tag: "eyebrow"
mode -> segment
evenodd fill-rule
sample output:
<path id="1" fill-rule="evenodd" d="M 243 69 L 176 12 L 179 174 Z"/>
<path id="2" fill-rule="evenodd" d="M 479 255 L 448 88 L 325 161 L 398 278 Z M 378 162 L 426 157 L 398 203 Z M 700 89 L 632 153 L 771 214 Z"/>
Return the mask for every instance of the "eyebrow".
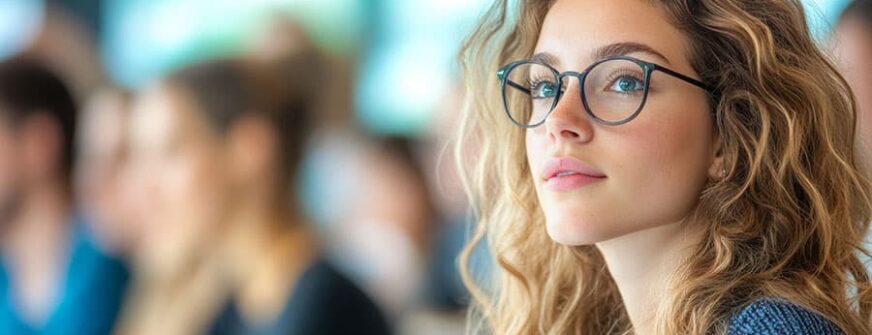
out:
<path id="1" fill-rule="evenodd" d="M 530 59 L 530 60 L 546 64 L 550 66 L 555 66 L 558 62 L 555 56 L 547 52 L 541 52 L 534 54 Z"/>
<path id="2" fill-rule="evenodd" d="M 633 53 L 646 53 L 659 58 L 668 64 L 670 63 L 669 59 L 661 53 L 649 46 L 641 43 L 631 42 L 619 42 L 600 47 L 594 53 L 594 59 L 596 61 L 616 56 L 621 56 Z M 559 62 L 554 55 L 547 52 L 540 52 L 533 55 L 530 59 L 539 62 L 549 65 L 554 66 Z"/>
<path id="3" fill-rule="evenodd" d="M 650 54 L 651 55 L 660 58 L 667 63 L 670 63 L 668 58 L 648 45 L 632 42 L 623 42 L 619 43 L 615 43 L 604 46 L 597 49 L 594 54 L 596 60 L 599 60 L 615 56 L 620 56 L 638 52 Z"/>

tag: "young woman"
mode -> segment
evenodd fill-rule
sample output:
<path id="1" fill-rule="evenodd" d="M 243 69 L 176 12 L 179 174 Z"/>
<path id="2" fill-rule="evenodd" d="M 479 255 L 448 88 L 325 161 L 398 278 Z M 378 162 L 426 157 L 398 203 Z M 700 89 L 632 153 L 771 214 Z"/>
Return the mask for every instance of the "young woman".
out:
<path id="1" fill-rule="evenodd" d="M 615 0 L 499 1 L 495 3 L 464 47 L 462 68 L 466 75 L 469 101 L 459 153 L 476 164 L 466 170 L 479 227 L 462 260 L 485 238 L 499 265 L 494 284 L 485 286 L 463 266 L 483 321 L 478 325 L 495 334 L 870 334 L 872 299 L 868 275 L 858 257 L 870 217 L 869 182 L 858 170 L 854 155 L 855 109 L 849 87 L 809 37 L 801 2 L 778 0 L 687 0 L 665 1 Z"/>
<path id="2" fill-rule="evenodd" d="M 220 60 L 192 66 L 178 71 L 141 93 L 133 111 L 133 163 L 137 164 L 147 185 L 152 216 L 141 240 L 141 265 L 159 274 L 146 279 L 138 310 L 133 308 L 128 334 L 347 334 L 363 329 L 372 334 L 389 334 L 388 326 L 374 303 L 357 287 L 321 257 L 315 236 L 310 230 L 294 192 L 296 175 L 302 159 L 309 127 L 309 107 L 319 81 L 308 80 L 319 76 L 318 62 L 308 53 L 300 53 L 269 67 L 237 60 Z M 288 81 L 284 78 L 308 78 Z"/>

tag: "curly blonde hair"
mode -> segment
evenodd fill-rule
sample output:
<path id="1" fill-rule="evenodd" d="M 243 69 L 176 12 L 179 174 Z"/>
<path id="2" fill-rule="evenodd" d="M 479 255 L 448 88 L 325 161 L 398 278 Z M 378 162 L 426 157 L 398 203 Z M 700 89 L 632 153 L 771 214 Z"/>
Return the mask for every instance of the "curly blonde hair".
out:
<path id="1" fill-rule="evenodd" d="M 722 334 L 732 313 L 760 297 L 780 297 L 821 314 L 849 334 L 871 334 L 872 292 L 869 275 L 859 257 L 868 254 L 862 245 L 872 214 L 872 187 L 855 162 L 854 139 L 857 112 L 850 88 L 810 36 L 799 0 L 675 0 L 652 1 L 689 40 L 688 58 L 702 80 L 717 90 L 711 104 L 727 172 L 723 179 L 709 181 L 688 220 L 705 223 L 705 233 L 688 260 L 672 276 L 667 306 L 658 311 L 657 332 L 661 334 Z M 532 55 L 544 18 L 554 1 L 528 0 L 496 0 L 460 51 L 468 98 L 456 154 L 479 225 L 460 259 L 464 279 L 474 298 L 472 333 L 481 330 L 499 334 L 621 334 L 634 332 L 616 286 L 596 246 L 565 246 L 549 240 L 526 159 L 524 131 L 512 125 L 505 117 L 495 70 L 502 64 Z M 498 265 L 491 282 L 472 275 L 468 260 L 475 246 L 486 243 Z"/>

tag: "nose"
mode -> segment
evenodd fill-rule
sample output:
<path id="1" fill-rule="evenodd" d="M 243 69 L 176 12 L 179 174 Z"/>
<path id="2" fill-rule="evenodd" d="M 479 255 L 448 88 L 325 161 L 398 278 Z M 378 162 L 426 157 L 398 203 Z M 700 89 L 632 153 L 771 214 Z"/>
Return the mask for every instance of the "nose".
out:
<path id="1" fill-rule="evenodd" d="M 592 120 L 586 111 L 580 93 L 579 82 L 576 80 L 569 83 L 566 88 L 557 104 L 548 116 L 545 122 L 544 126 L 549 137 L 553 141 L 566 141 L 582 143 L 592 140 L 593 130 Z"/>

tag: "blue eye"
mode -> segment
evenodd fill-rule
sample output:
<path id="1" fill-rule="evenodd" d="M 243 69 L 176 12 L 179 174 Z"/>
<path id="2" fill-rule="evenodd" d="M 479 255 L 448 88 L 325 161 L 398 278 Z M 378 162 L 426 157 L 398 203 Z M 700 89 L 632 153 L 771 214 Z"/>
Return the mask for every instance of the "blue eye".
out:
<path id="1" fill-rule="evenodd" d="M 632 76 L 626 75 L 622 75 L 612 81 L 612 85 L 607 90 L 623 93 L 630 93 L 639 92 L 644 90 L 644 82 Z"/>
<path id="2" fill-rule="evenodd" d="M 556 83 L 548 81 L 532 82 L 530 86 L 531 87 L 530 92 L 532 99 L 540 99 L 553 98 L 557 96 L 558 90 Z"/>

